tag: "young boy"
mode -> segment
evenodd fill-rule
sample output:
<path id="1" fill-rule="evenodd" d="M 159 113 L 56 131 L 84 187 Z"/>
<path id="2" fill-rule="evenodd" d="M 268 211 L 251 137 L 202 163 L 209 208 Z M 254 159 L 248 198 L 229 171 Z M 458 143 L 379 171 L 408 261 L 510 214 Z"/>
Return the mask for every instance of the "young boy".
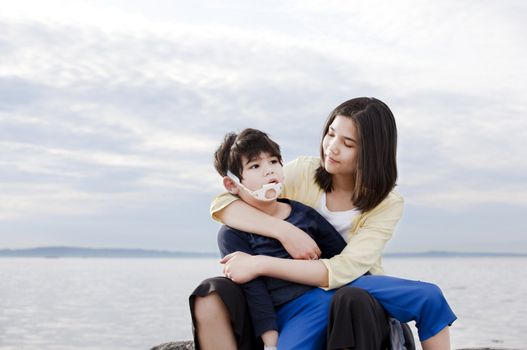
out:
<path id="1" fill-rule="evenodd" d="M 245 129 L 238 135 L 231 133 L 227 134 L 223 142 L 215 153 L 215 168 L 223 178 L 223 183 L 227 191 L 240 197 L 243 201 L 268 214 L 290 222 L 307 233 L 316 241 L 322 252 L 322 258 L 328 258 L 339 253 L 346 246 L 346 242 L 334 228 L 319 214 L 313 209 L 298 202 L 285 199 L 278 199 L 284 180 L 280 147 L 264 133 L 254 129 Z M 245 294 L 254 328 L 255 335 L 261 337 L 266 349 L 275 349 L 277 345 L 284 349 L 325 349 L 327 320 L 332 294 L 317 288 L 268 277 L 260 277 L 241 286 Z M 266 255 L 283 258 L 291 258 L 280 242 L 274 239 L 222 226 L 218 234 L 218 244 L 222 257 L 237 250 L 253 255 Z"/>

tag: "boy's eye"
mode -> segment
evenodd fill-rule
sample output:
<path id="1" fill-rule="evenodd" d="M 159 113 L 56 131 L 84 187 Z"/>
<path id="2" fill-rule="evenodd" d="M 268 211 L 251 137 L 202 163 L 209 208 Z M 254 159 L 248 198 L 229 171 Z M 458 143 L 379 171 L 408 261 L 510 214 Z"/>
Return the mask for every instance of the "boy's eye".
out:
<path id="1" fill-rule="evenodd" d="M 257 164 L 254 164 L 250 165 L 249 169 L 256 169 L 260 166 Z"/>
<path id="2" fill-rule="evenodd" d="M 275 164 L 279 163 L 280 162 L 276 159 L 274 159 L 270 161 L 272 162 L 270 163 Z"/>

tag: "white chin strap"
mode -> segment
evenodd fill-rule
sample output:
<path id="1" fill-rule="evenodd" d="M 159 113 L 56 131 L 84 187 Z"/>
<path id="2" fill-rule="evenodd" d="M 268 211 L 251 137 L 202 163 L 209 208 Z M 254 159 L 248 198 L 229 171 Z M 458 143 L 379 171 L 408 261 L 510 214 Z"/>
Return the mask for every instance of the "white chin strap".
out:
<path id="1" fill-rule="evenodd" d="M 279 196 L 282 190 L 282 183 L 271 183 L 263 185 L 260 189 L 253 191 L 248 190 L 245 186 L 240 183 L 240 185 L 244 187 L 254 198 L 263 201 L 271 201 L 276 200 Z"/>
<path id="2" fill-rule="evenodd" d="M 272 201 L 277 199 L 281 193 L 282 189 L 282 183 L 274 183 L 264 184 L 260 189 L 253 191 L 250 190 L 242 184 L 238 178 L 230 171 L 226 174 L 230 178 L 243 188 L 252 196 L 256 199 L 262 201 Z"/>

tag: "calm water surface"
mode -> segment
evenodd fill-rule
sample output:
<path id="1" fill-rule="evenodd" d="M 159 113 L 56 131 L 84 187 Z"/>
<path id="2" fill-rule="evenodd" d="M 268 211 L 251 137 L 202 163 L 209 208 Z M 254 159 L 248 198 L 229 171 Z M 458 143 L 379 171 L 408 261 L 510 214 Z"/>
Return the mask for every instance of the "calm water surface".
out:
<path id="1" fill-rule="evenodd" d="M 0 350 L 51 349 L 55 350 L 70 349 L 146 349 L 164 342 L 191 338 L 190 318 L 187 297 L 197 283 L 206 277 L 219 274 L 221 270 L 216 259 L 45 259 L 1 258 L 0 263 Z M 387 273 L 396 276 L 435 282 L 441 287 L 458 317 L 451 331 L 454 348 L 482 346 L 507 347 L 527 350 L 527 258 L 385 258 L 384 265 Z"/>

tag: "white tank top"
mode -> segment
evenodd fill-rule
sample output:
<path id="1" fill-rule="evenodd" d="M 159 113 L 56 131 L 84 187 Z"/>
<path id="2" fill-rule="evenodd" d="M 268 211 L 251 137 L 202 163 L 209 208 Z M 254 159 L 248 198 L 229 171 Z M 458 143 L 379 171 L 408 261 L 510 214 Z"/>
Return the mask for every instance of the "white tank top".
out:
<path id="1" fill-rule="evenodd" d="M 353 220 L 355 216 L 360 214 L 360 210 L 354 209 L 343 211 L 331 211 L 327 208 L 326 199 L 326 193 L 323 193 L 320 198 L 315 209 L 339 232 L 347 243 L 349 239 L 349 232 L 351 228 Z"/>

